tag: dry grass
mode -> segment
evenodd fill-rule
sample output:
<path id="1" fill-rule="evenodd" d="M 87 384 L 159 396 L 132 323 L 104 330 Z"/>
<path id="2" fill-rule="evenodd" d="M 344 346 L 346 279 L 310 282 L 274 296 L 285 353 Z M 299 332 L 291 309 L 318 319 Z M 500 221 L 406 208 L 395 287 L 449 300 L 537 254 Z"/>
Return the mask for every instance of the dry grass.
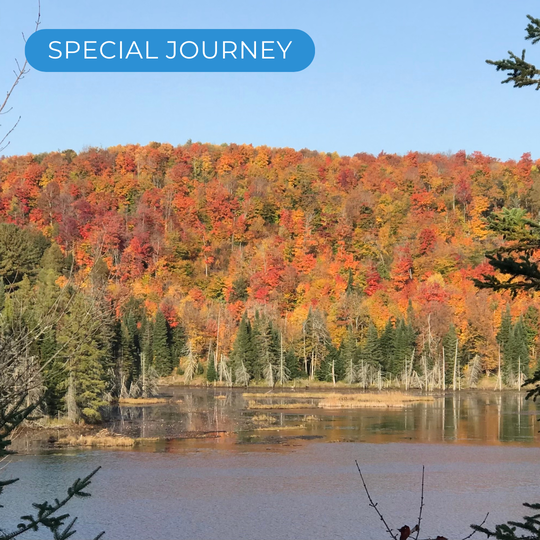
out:
<path id="1" fill-rule="evenodd" d="M 285 398 L 302 399 L 306 398 L 317 399 L 322 399 L 334 394 L 327 392 L 281 392 L 277 392 L 257 393 L 243 393 L 242 396 L 247 399 L 262 399 Z"/>
<path id="2" fill-rule="evenodd" d="M 109 430 L 105 429 L 93 435 L 68 436 L 64 438 L 60 438 L 56 444 L 59 446 L 82 447 L 131 447 L 136 443 L 134 438 L 112 434 Z"/>
<path id="3" fill-rule="evenodd" d="M 328 396 L 319 403 L 319 407 L 324 408 L 359 408 L 363 407 L 386 408 L 401 408 L 415 403 L 426 402 L 434 402 L 433 396 L 415 395 L 398 392 L 391 393 L 369 394 L 333 394 Z"/>
<path id="4" fill-rule="evenodd" d="M 302 425 L 298 425 L 296 426 L 275 426 L 259 427 L 254 429 L 257 431 L 276 431 L 291 430 L 295 430 L 302 429 L 306 426 Z"/>
<path id="5" fill-rule="evenodd" d="M 275 404 L 259 403 L 253 400 L 249 400 L 247 409 L 273 410 L 274 409 L 297 409 L 312 408 L 316 408 L 319 406 L 314 403 L 291 403 Z"/>
<path id="6" fill-rule="evenodd" d="M 266 424 L 273 424 L 277 421 L 275 417 L 265 414 L 257 414 L 259 415 L 254 415 L 251 419 L 252 423 L 257 424 L 263 425 Z"/>
<path id="7" fill-rule="evenodd" d="M 316 408 L 358 408 L 362 407 L 385 408 L 401 408 L 415 403 L 435 401 L 432 395 L 417 395 L 401 392 L 367 393 L 353 393 L 301 392 L 295 393 L 285 392 L 272 394 L 243 393 L 243 397 L 250 398 L 248 402 L 248 409 L 293 409 Z M 264 401 L 271 399 L 287 399 L 288 403 L 265 403 Z M 306 399 L 317 400 L 311 403 L 305 401 Z"/>
<path id="8" fill-rule="evenodd" d="M 39 427 L 44 428 L 64 429 L 75 428 L 79 427 L 79 425 L 71 421 L 64 417 L 60 418 L 48 417 L 44 417 L 39 419 L 36 423 Z"/>
<path id="9" fill-rule="evenodd" d="M 170 400 L 163 398 L 122 398 L 117 401 L 121 405 L 150 405 L 164 403 L 166 403 Z"/>

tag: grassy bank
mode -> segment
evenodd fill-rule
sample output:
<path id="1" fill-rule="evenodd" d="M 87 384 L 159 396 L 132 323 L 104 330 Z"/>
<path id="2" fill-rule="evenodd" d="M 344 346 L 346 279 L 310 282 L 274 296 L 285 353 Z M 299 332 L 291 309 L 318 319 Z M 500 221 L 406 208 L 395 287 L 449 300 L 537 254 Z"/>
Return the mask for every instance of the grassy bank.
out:
<path id="1" fill-rule="evenodd" d="M 243 397 L 248 401 L 248 409 L 270 410 L 275 409 L 291 409 L 322 408 L 326 409 L 345 408 L 361 408 L 365 407 L 380 408 L 400 408 L 422 402 L 433 402 L 435 398 L 430 395 L 419 395 L 410 393 L 398 392 L 364 393 L 338 393 L 316 392 L 279 392 L 270 394 L 252 393 L 244 393 Z"/>
<path id="2" fill-rule="evenodd" d="M 111 432 L 107 429 L 104 429 L 95 434 L 91 435 L 68 436 L 60 438 L 54 445 L 58 447 L 110 447 L 131 447 L 135 445 L 135 439 L 129 437 L 117 435 Z"/>

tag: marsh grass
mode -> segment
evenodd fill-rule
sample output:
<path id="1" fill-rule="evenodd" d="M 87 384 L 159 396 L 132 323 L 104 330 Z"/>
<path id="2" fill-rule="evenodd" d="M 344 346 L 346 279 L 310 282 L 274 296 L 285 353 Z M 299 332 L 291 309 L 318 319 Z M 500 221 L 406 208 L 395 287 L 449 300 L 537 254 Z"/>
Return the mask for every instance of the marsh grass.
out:
<path id="1" fill-rule="evenodd" d="M 117 401 L 121 405 L 149 405 L 166 403 L 170 400 L 163 398 L 122 398 Z"/>
<path id="2" fill-rule="evenodd" d="M 256 431 L 277 431 L 296 430 L 303 429 L 305 426 L 302 424 L 298 425 L 282 426 L 272 426 L 260 427 L 256 428 Z"/>
<path id="3" fill-rule="evenodd" d="M 282 404 L 274 403 L 260 403 L 254 400 L 249 400 L 247 408 L 250 409 L 268 410 L 279 409 L 293 409 L 318 408 L 318 404 L 314 403 L 297 403 L 299 402 L 291 403 L 280 403 Z"/>
<path id="4" fill-rule="evenodd" d="M 276 424 L 277 420 L 276 418 L 270 415 L 264 414 L 257 414 L 259 415 L 254 415 L 251 419 L 252 423 L 262 425 Z"/>
<path id="5" fill-rule="evenodd" d="M 243 397 L 248 399 L 248 409 L 289 409 L 322 408 L 326 409 L 339 408 L 401 408 L 418 403 L 434 402 L 434 397 L 430 395 L 417 395 L 401 392 L 369 393 L 339 393 L 317 392 L 282 392 L 273 394 L 244 393 Z M 284 402 L 267 402 L 270 400 L 287 400 Z M 307 399 L 313 400 L 310 402 L 304 401 Z"/>
<path id="6" fill-rule="evenodd" d="M 89 435 L 71 436 L 60 438 L 56 444 L 59 446 L 80 447 L 129 447 L 134 446 L 135 442 L 134 438 L 123 436 L 116 436 L 112 434 L 107 430 L 103 430 L 94 435 Z"/>
<path id="7" fill-rule="evenodd" d="M 398 392 L 390 392 L 392 393 L 368 394 L 333 394 L 328 396 L 319 403 L 319 407 L 324 408 L 359 408 L 363 407 L 386 408 L 399 408 L 418 403 L 434 401 L 434 397 L 429 395 L 415 395 Z"/>

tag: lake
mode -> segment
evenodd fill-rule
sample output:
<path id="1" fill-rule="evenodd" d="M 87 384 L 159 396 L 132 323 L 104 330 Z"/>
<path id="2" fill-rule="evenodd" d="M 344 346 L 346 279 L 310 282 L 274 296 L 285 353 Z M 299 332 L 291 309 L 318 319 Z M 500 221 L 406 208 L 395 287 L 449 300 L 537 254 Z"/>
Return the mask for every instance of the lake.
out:
<path id="1" fill-rule="evenodd" d="M 6 472 L 22 479 L 4 495 L 2 516 L 11 516 L 26 502 L 55 497 L 76 478 L 102 466 L 91 487 L 92 498 L 74 501 L 70 509 L 79 518 L 77 538 L 88 538 L 105 529 L 107 539 L 190 539 L 194 540 L 281 539 L 381 539 L 387 536 L 375 512 L 370 508 L 354 462 L 359 461 L 371 493 L 393 528 L 417 521 L 422 464 L 426 469 L 424 517 L 421 538 L 442 534 L 455 539 L 468 535 L 470 523 L 480 523 L 489 511 L 488 525 L 523 516 L 521 502 L 540 502 L 540 450 L 536 404 L 524 400 L 522 392 L 465 392 L 438 397 L 431 403 L 420 403 L 400 409 L 296 410 L 248 410 L 241 390 L 181 388 L 163 388 L 163 393 L 173 399 L 168 403 L 145 407 L 123 407 L 112 410 L 112 430 L 137 437 L 157 437 L 161 439 L 126 450 L 50 450 L 15 456 Z M 39 534 L 27 538 L 44 538 Z"/>

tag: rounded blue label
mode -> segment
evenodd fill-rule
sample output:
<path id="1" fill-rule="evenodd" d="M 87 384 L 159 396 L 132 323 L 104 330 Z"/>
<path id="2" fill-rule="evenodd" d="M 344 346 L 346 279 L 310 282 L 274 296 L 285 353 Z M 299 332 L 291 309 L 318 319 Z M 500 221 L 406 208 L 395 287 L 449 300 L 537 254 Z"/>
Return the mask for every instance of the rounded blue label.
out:
<path id="1" fill-rule="evenodd" d="M 295 72 L 303 70 L 312 63 L 315 53 L 315 44 L 308 34 L 300 30 L 291 29 L 267 30 L 119 30 L 38 30 L 27 39 L 25 52 L 27 60 L 34 69 L 46 72 Z"/>

